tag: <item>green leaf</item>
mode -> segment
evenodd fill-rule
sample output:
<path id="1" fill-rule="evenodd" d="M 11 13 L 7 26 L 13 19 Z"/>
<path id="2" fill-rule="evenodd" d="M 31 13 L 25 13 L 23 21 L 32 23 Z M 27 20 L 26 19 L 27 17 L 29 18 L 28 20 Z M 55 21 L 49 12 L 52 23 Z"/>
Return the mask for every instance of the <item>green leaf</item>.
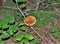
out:
<path id="1" fill-rule="evenodd" d="M 19 41 L 23 39 L 24 35 L 22 33 L 18 33 L 15 38 L 16 41 Z"/>
<path id="2" fill-rule="evenodd" d="M 5 42 L 4 41 L 0 41 L 0 44 L 5 44 Z"/>
<path id="3" fill-rule="evenodd" d="M 9 28 L 7 32 L 11 35 L 12 35 L 16 32 L 18 31 L 18 27 L 14 25 L 9 25 Z"/>
<path id="4" fill-rule="evenodd" d="M 20 26 L 24 25 L 24 21 L 20 22 L 18 26 Z"/>
<path id="5" fill-rule="evenodd" d="M 54 18 L 52 17 L 48 19 L 49 22 L 54 23 Z"/>
<path id="6" fill-rule="evenodd" d="M 15 34 L 14 33 L 13 29 L 9 29 L 7 32 L 11 35 Z"/>
<path id="7" fill-rule="evenodd" d="M 7 33 L 3 33 L 1 36 L 2 39 L 9 38 L 11 36 Z"/>
<path id="8" fill-rule="evenodd" d="M 21 30 L 25 31 L 27 29 L 25 28 L 27 27 L 24 26 L 20 27 L 20 29 Z"/>
<path id="9" fill-rule="evenodd" d="M 7 23 L 14 23 L 15 21 L 15 20 L 14 16 L 10 16 L 5 19 Z"/>
<path id="10" fill-rule="evenodd" d="M 3 31 L 4 30 L 0 30 L 0 35 Z"/>
<path id="11" fill-rule="evenodd" d="M 20 5 L 22 6 L 20 7 L 25 8 L 26 6 L 26 4 L 24 3 Z"/>
<path id="12" fill-rule="evenodd" d="M 57 27 L 52 27 L 51 32 L 53 33 L 57 31 Z"/>
<path id="13" fill-rule="evenodd" d="M 31 44 L 41 44 L 40 40 L 36 39 L 32 41 L 31 40 Z"/>
<path id="14" fill-rule="evenodd" d="M 25 2 L 25 0 L 14 0 L 17 2 Z"/>
<path id="15" fill-rule="evenodd" d="M 26 39 L 24 39 L 20 41 L 20 44 L 30 44 L 28 40 Z"/>
<path id="16" fill-rule="evenodd" d="M 15 43 L 18 42 L 15 37 L 13 40 Z"/>
<path id="17" fill-rule="evenodd" d="M 6 24 L 2 25 L 3 30 L 4 29 L 9 27 L 7 26 L 9 25 Z"/>
<path id="18" fill-rule="evenodd" d="M 48 24 L 48 21 L 47 20 L 43 20 L 43 24 L 46 25 Z"/>
<path id="19" fill-rule="evenodd" d="M 52 36 L 56 38 L 60 37 L 60 34 L 56 32 L 51 34 L 54 35 Z"/>
<path id="20" fill-rule="evenodd" d="M 5 21 L 1 21 L 0 24 L 0 28 L 8 28 L 8 26 L 6 22 Z"/>
<path id="21" fill-rule="evenodd" d="M 10 25 L 9 28 L 9 30 L 13 30 L 13 32 L 17 32 L 18 31 L 18 27 L 14 25 Z"/>
<path id="22" fill-rule="evenodd" d="M 25 34 L 25 38 L 29 40 L 33 40 L 35 38 L 30 34 Z"/>

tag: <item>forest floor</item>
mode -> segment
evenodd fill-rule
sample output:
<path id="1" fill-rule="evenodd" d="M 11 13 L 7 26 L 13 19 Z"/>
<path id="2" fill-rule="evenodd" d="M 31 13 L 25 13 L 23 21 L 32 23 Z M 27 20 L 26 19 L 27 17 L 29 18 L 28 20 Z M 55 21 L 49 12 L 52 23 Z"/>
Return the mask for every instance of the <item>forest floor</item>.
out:
<path id="1" fill-rule="evenodd" d="M 50 32 L 51 31 L 51 29 L 53 26 L 56 26 L 58 28 L 57 31 L 60 34 L 59 30 L 60 30 L 60 6 L 59 7 L 60 3 L 59 2 L 55 2 L 51 0 L 51 1 L 46 1 L 46 0 L 26 0 L 26 4 L 27 4 L 26 9 L 22 11 L 27 11 L 28 14 L 32 15 L 32 13 L 30 14 L 29 11 L 35 10 L 34 9 L 42 13 L 46 14 L 45 13 L 53 13 L 55 18 L 54 19 L 55 22 L 54 22 L 54 24 L 53 24 L 49 22 L 48 24 L 41 27 L 35 25 L 33 27 L 36 30 L 36 32 L 38 32 L 41 35 L 41 38 L 39 38 L 28 26 L 26 31 L 22 33 L 31 33 L 34 36 L 35 39 L 38 39 L 41 40 L 41 44 L 60 44 L 60 38 L 55 38 L 52 36 L 52 33 Z M 6 18 L 7 16 L 9 16 L 9 15 L 14 15 L 16 17 L 15 14 L 16 14 L 16 10 L 8 9 L 7 8 L 16 8 L 16 6 L 15 3 L 12 0 L 4 0 L 2 1 L 0 0 L 0 19 L 3 19 L 4 20 L 4 18 Z M 13 41 L 14 36 L 7 40 L 5 40 L 6 44 L 18 44 L 18 43 L 15 43 Z M 57 18 L 56 16 L 58 16 Z M 41 40 L 41 39 L 43 39 Z M 42 14 L 43 15 L 43 14 Z M 18 17 L 19 18 L 19 17 Z M 19 19 L 20 20 L 20 19 Z M 43 41 L 42 41 L 43 40 Z"/>

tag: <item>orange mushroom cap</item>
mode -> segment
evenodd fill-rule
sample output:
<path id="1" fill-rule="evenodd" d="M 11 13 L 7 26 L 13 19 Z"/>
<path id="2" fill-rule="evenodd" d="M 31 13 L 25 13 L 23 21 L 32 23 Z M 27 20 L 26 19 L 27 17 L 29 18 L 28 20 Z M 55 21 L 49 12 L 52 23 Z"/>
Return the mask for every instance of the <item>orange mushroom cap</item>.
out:
<path id="1" fill-rule="evenodd" d="M 35 24 L 36 22 L 36 18 L 33 16 L 27 16 L 24 20 L 24 22 L 27 26 L 31 26 Z"/>

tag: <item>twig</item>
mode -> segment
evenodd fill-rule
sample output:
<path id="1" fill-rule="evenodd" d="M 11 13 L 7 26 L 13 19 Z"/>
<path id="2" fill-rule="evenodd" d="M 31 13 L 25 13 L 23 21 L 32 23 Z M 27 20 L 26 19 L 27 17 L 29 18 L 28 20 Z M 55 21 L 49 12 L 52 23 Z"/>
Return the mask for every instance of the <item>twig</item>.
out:
<path id="1" fill-rule="evenodd" d="M 38 33 L 36 32 L 34 28 L 30 26 L 30 27 L 34 33 L 38 35 L 38 37 L 43 41 L 42 37 L 41 39 L 42 36 Z"/>
<path id="2" fill-rule="evenodd" d="M 38 10 L 39 6 L 40 3 L 37 3 L 35 11 L 36 10 Z"/>
<path id="3" fill-rule="evenodd" d="M 44 9 L 41 10 L 44 10 L 48 8 L 49 6 L 57 4 L 60 4 L 60 3 L 50 3 L 52 4 L 48 4 Z"/>
<path id="4" fill-rule="evenodd" d="M 36 5 L 36 9 L 34 10 L 38 10 L 39 6 L 39 4 L 40 4 L 46 0 L 41 0 L 43 1 L 38 1 Z"/>
<path id="5" fill-rule="evenodd" d="M 41 10 L 43 11 L 49 7 L 51 5 L 49 4 L 43 9 Z"/>

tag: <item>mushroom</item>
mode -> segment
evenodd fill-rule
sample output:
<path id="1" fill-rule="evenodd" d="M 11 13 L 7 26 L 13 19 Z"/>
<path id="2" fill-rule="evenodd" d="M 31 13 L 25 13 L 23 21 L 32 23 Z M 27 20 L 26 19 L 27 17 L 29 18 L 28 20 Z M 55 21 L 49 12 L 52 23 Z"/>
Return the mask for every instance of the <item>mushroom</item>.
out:
<path id="1" fill-rule="evenodd" d="M 36 22 L 36 18 L 33 16 L 27 16 L 24 20 L 24 22 L 27 26 L 31 26 L 35 24 Z"/>

